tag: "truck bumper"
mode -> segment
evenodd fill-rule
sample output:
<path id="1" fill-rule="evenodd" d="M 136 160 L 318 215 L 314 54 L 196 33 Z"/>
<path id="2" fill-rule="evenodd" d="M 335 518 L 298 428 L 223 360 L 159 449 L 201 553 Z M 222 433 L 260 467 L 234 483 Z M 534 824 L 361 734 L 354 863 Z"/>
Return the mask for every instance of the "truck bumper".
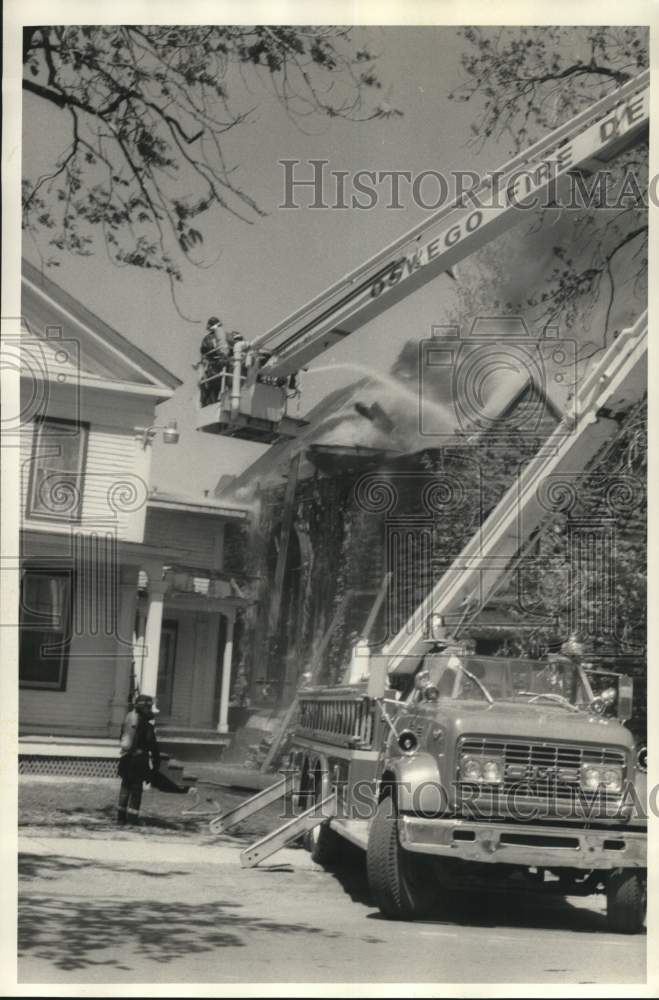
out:
<path id="1" fill-rule="evenodd" d="M 500 823 L 474 822 L 458 819 L 428 819 L 405 815 L 399 818 L 399 835 L 401 846 L 409 851 L 470 861 L 538 867 L 565 867 L 583 869 L 646 868 L 646 832 L 628 829 L 594 830 Z"/>

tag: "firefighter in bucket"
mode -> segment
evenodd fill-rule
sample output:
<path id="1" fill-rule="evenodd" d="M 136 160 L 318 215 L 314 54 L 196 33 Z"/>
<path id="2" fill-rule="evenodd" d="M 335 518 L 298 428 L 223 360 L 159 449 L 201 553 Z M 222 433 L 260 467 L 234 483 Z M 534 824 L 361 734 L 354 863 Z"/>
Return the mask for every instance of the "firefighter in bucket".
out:
<path id="1" fill-rule="evenodd" d="M 222 375 L 227 375 L 233 337 L 224 333 L 222 321 L 216 317 L 211 317 L 208 321 L 206 327 L 206 333 L 200 345 L 200 360 L 197 366 L 201 369 L 200 392 L 201 406 L 216 402 L 222 389 Z"/>
<path id="2" fill-rule="evenodd" d="M 125 825 L 127 821 L 134 824 L 138 822 L 144 782 L 152 783 L 154 775 L 158 775 L 160 764 L 160 754 L 153 721 L 158 710 L 154 705 L 154 698 L 140 694 L 135 700 L 132 710 L 128 712 L 123 722 L 120 739 L 121 754 L 118 767 L 118 775 L 121 780 L 117 821 L 119 825 Z"/>

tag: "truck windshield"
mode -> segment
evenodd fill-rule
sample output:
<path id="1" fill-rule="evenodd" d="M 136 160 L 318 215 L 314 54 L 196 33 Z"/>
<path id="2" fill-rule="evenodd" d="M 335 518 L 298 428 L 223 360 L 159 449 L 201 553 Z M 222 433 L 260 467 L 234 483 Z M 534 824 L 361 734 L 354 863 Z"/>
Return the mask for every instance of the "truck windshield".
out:
<path id="1" fill-rule="evenodd" d="M 483 686 L 494 701 L 507 700 L 563 704 L 570 706 L 587 706 L 589 699 L 579 669 L 569 660 L 562 658 L 553 658 L 549 660 L 529 660 L 488 657 L 445 655 L 431 655 L 424 660 L 424 667 L 429 673 L 430 682 L 438 688 L 440 697 L 446 697 L 455 699 L 484 700 Z M 468 674 L 481 683 L 476 683 Z"/>

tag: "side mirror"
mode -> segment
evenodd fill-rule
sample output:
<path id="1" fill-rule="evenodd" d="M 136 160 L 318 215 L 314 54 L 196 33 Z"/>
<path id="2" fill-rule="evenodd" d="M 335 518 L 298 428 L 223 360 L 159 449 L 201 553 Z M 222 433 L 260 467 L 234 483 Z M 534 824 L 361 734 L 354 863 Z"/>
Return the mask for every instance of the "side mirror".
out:
<path id="1" fill-rule="evenodd" d="M 429 671 L 425 670 L 421 670 L 415 675 L 414 680 L 414 687 L 418 690 L 423 691 L 427 687 L 430 682 L 430 676 Z"/>
<path id="2" fill-rule="evenodd" d="M 617 715 L 617 705 L 618 693 L 616 687 L 608 687 L 602 691 L 599 695 L 594 698 L 590 706 L 592 710 L 601 715 Z"/>
<path id="3" fill-rule="evenodd" d="M 597 694 L 593 703 L 595 710 L 602 714 L 610 707 L 610 715 L 614 715 L 623 723 L 631 718 L 633 706 L 633 678 L 628 675 L 618 674 L 611 672 L 585 668 L 585 673 Z"/>
<path id="4" fill-rule="evenodd" d="M 633 707 L 633 678 L 628 675 L 619 675 L 618 680 L 618 689 L 616 706 L 618 719 L 623 723 L 632 717 Z"/>

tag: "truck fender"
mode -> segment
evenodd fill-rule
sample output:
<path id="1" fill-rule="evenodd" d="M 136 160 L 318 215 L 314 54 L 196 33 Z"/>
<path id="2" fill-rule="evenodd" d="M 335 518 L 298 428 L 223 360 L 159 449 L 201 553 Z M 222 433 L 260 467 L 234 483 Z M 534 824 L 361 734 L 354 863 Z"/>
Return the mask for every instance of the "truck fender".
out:
<path id="1" fill-rule="evenodd" d="M 388 795 L 395 797 L 398 809 L 403 812 L 426 813 L 433 816 L 447 807 L 447 790 L 443 789 L 438 764 L 435 758 L 427 753 L 418 753 L 411 757 L 387 762 L 382 776 L 379 797 L 380 801 Z"/>

